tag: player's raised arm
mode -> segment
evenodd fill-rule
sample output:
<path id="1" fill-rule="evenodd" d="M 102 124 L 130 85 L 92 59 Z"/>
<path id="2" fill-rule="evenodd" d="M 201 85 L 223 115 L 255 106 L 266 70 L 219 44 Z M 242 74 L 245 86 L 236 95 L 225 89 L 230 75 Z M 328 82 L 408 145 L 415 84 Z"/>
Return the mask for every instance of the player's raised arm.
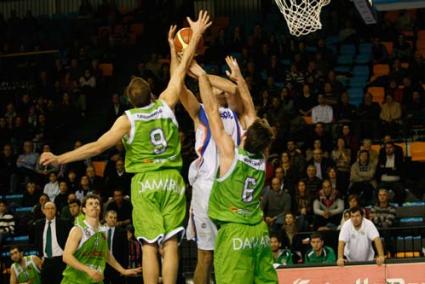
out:
<path id="1" fill-rule="evenodd" d="M 165 91 L 159 96 L 163 100 L 173 109 L 179 99 L 180 94 L 183 87 L 185 75 L 191 63 L 196 50 L 198 44 L 202 36 L 205 31 L 211 24 L 210 18 L 207 12 L 200 10 L 198 19 L 195 23 L 188 17 L 187 19 L 191 28 L 193 33 L 188 46 L 184 51 L 183 56 L 180 62 L 177 67 L 172 74 L 168 85 Z"/>
<path id="2" fill-rule="evenodd" d="M 198 77 L 199 83 L 199 87 L 202 101 L 203 101 L 205 110 L 207 114 L 211 131 L 213 137 L 216 142 L 219 151 L 220 163 L 220 176 L 224 175 L 229 169 L 233 161 L 234 156 L 235 146 L 233 141 L 229 135 L 225 132 L 223 123 L 220 116 L 219 109 L 219 104 L 216 97 L 213 95 L 212 88 L 206 73 L 198 64 L 191 65 L 191 71 Z"/>
<path id="3" fill-rule="evenodd" d="M 247 84 L 243 77 L 236 59 L 230 56 L 226 56 L 226 62 L 230 69 L 230 72 L 226 70 L 226 73 L 230 79 L 236 82 L 241 100 L 243 105 L 243 118 L 245 122 L 244 128 L 247 128 L 255 121 L 257 117 L 254 104 Z"/>
<path id="4" fill-rule="evenodd" d="M 48 152 L 43 153 L 40 158 L 40 164 L 44 166 L 51 164 L 55 165 L 69 163 L 74 161 L 83 160 L 100 154 L 111 147 L 117 144 L 122 138 L 125 135 L 130 132 L 130 123 L 126 116 L 120 116 L 115 122 L 111 129 L 102 135 L 97 141 L 86 144 L 76 149 L 57 156 L 52 153 Z"/>
<path id="5" fill-rule="evenodd" d="M 200 106 L 199 102 L 193 93 L 183 84 L 182 90 L 180 94 L 180 101 L 194 122 L 197 123 Z M 179 64 L 178 58 L 174 43 L 174 38 L 176 30 L 176 25 L 171 25 L 168 34 L 168 41 L 170 49 L 170 78 L 177 68 Z"/>

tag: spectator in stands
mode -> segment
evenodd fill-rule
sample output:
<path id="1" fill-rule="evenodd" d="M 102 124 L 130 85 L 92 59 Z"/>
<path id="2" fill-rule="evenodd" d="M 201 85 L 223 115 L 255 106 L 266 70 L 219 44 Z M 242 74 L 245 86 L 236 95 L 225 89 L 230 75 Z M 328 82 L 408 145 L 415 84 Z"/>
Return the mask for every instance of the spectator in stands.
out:
<path id="1" fill-rule="evenodd" d="M 34 147 L 32 142 L 30 141 L 25 141 L 23 145 L 23 153 L 19 155 L 16 163 L 17 167 L 17 171 L 19 175 L 19 182 L 25 182 L 29 179 L 31 180 L 35 180 L 37 179 L 37 175 L 35 171 L 37 162 L 39 157 L 38 153 L 34 152 Z"/>
<path id="2" fill-rule="evenodd" d="M 43 192 L 49 196 L 49 200 L 53 202 L 54 202 L 57 195 L 59 195 L 60 192 L 59 185 L 57 178 L 57 174 L 54 172 L 53 172 L 49 174 L 49 182 L 45 184 Z"/>
<path id="3" fill-rule="evenodd" d="M 366 150 L 361 150 L 359 154 L 358 160 L 353 164 L 351 168 L 350 183 L 349 192 L 358 195 L 362 200 L 371 202 L 370 201 L 373 196 L 377 184 L 375 180 L 375 165 L 370 161 L 369 156 L 369 152 Z"/>
<path id="4" fill-rule="evenodd" d="M 49 201 L 44 204 L 43 211 L 45 218 L 38 221 L 35 226 L 35 246 L 37 247 L 39 254 L 44 259 L 41 274 L 42 283 L 60 283 L 62 279 L 62 273 L 65 268 L 65 264 L 62 260 L 66 241 L 71 228 L 71 224 L 61 219 L 56 217 L 57 210 L 55 204 Z"/>
<path id="5" fill-rule="evenodd" d="M 389 203 L 390 198 L 389 193 L 386 189 L 383 188 L 378 190 L 378 201 L 375 206 L 371 208 L 370 217 L 374 224 L 379 228 L 388 228 L 393 226 L 396 216 L 396 211 L 395 207 L 391 206 Z"/>
<path id="6" fill-rule="evenodd" d="M 319 94 L 321 95 L 318 95 L 318 102 L 319 104 L 312 108 L 312 114 L 311 112 L 312 118 L 312 122 L 316 124 L 316 123 L 321 122 L 327 124 L 333 122 L 334 118 L 333 109 L 327 103 L 325 99 L 323 94 Z"/>
<path id="7" fill-rule="evenodd" d="M 128 267 L 128 258 L 129 254 L 128 249 L 128 244 L 127 233 L 124 227 L 117 227 L 117 212 L 110 210 L 105 213 L 105 226 L 107 238 L 108 247 L 110 252 L 121 265 L 123 267 Z M 107 263 L 104 271 L 105 279 L 104 284 L 118 284 L 125 283 L 125 279 L 116 271 Z"/>
<path id="8" fill-rule="evenodd" d="M 341 182 L 342 187 L 337 189 L 344 193 L 348 185 L 350 175 L 351 159 L 352 155 L 350 149 L 346 147 L 344 139 L 338 137 L 336 148 L 332 151 L 331 156 L 335 164 L 338 178 Z"/>
<path id="9" fill-rule="evenodd" d="M 25 283 L 37 284 L 41 284 L 40 272 L 42 265 L 42 260 L 38 256 L 32 255 L 24 256 L 22 249 L 18 246 L 15 245 L 10 247 L 10 257 L 13 263 L 10 268 L 10 284 Z"/>
<path id="10" fill-rule="evenodd" d="M 118 159 L 115 163 L 115 171 L 112 171 L 106 178 L 105 182 L 106 188 L 108 192 L 104 195 L 108 197 L 112 196 L 112 190 L 115 188 L 119 188 L 123 189 L 125 195 L 129 195 L 129 193 L 131 182 L 132 175 L 128 173 L 125 172 L 124 163 L 123 159 Z"/>
<path id="11" fill-rule="evenodd" d="M 290 138 L 287 141 L 287 152 L 289 156 L 291 164 L 293 168 L 293 172 L 296 178 L 298 179 L 304 176 L 305 170 L 305 160 L 300 149 L 299 150 L 297 146 L 294 139 Z"/>
<path id="12" fill-rule="evenodd" d="M 397 39 L 397 40 L 394 45 L 393 52 L 393 56 L 398 59 L 406 61 L 410 60 L 413 54 L 411 45 L 410 44 L 405 38 L 403 34 L 400 34 Z"/>
<path id="13" fill-rule="evenodd" d="M 100 192 L 104 190 L 103 183 L 104 185 L 103 178 L 96 176 L 96 173 L 93 166 L 87 166 L 86 171 L 86 175 L 89 181 L 89 186 L 92 191 L 95 192 L 100 195 Z M 104 193 L 105 192 L 102 192 L 102 196 Z"/>
<path id="14" fill-rule="evenodd" d="M 379 137 L 379 120 L 381 109 L 378 103 L 373 101 L 373 97 L 370 93 L 366 93 L 362 103 L 359 107 L 357 111 L 357 115 L 358 119 L 357 123 L 360 131 L 360 136 L 365 137 L 370 137 L 376 139 Z"/>
<path id="15" fill-rule="evenodd" d="M 106 209 L 107 211 L 112 210 L 117 212 L 117 217 L 118 221 L 116 226 L 123 226 L 125 227 L 131 223 L 132 213 L 132 206 L 131 202 L 124 198 L 123 190 L 118 188 L 113 190 L 113 198 L 112 202 L 107 205 Z"/>
<path id="16" fill-rule="evenodd" d="M 382 63 L 386 63 L 388 58 L 388 54 L 386 49 L 385 47 L 380 41 L 378 37 L 376 37 L 372 39 L 372 47 L 373 61 L 375 64 Z"/>
<path id="17" fill-rule="evenodd" d="M 5 144 L 0 155 L 0 195 L 4 195 L 15 192 L 16 188 L 16 157 L 13 153 L 13 150 L 11 144 Z"/>
<path id="18" fill-rule="evenodd" d="M 0 117 L 0 145 L 4 145 L 10 143 L 11 137 L 11 131 L 9 127 L 5 118 L 6 117 Z"/>
<path id="19" fill-rule="evenodd" d="M 112 126 L 113 122 L 120 116 L 123 114 L 124 110 L 124 106 L 121 104 L 119 95 L 116 93 L 115 92 L 112 96 L 111 105 L 108 110 L 107 112 L 107 116 L 108 126 Z"/>
<path id="20" fill-rule="evenodd" d="M 317 139 L 313 141 L 313 146 L 312 148 L 308 148 L 305 152 L 305 157 L 307 161 L 309 161 L 313 159 L 313 154 L 314 150 L 320 150 L 322 153 L 322 157 L 327 158 L 329 158 L 329 154 L 328 152 L 323 150 L 322 147 L 321 140 L 319 139 Z"/>
<path id="21" fill-rule="evenodd" d="M 365 138 L 364 140 L 363 138 L 362 144 L 360 148 L 360 151 L 363 150 L 364 150 L 368 151 L 369 155 L 369 162 L 375 165 L 378 163 L 378 158 L 379 154 L 376 150 L 372 149 L 372 140 L 367 138 Z M 358 157 L 357 155 L 356 159 L 356 161 Z M 360 152 L 359 151 L 358 155 L 360 154 Z"/>
<path id="22" fill-rule="evenodd" d="M 395 151 L 395 147 L 393 142 L 386 142 L 384 147 L 385 153 L 381 152 L 379 157 L 376 174 L 380 182 L 380 186 L 385 188 L 389 188 L 395 192 L 394 200 L 395 200 L 401 204 L 404 202 L 405 197 L 405 193 L 404 189 L 402 185 L 403 172 L 404 168 L 403 155 L 402 151 Z"/>
<path id="23" fill-rule="evenodd" d="M 282 168 L 284 175 L 283 179 L 284 179 L 286 184 L 286 188 L 290 190 L 292 193 L 294 183 L 295 181 L 295 176 L 293 166 L 289 157 L 289 154 L 286 152 L 281 153 L 280 166 Z"/>
<path id="24" fill-rule="evenodd" d="M 319 192 L 318 197 L 314 200 L 313 205 L 313 210 L 316 218 L 315 222 L 315 226 L 320 230 L 327 229 L 322 227 L 332 228 L 336 228 L 340 221 L 342 213 L 344 209 L 344 202 L 338 196 L 337 190 L 333 189 L 331 184 L 329 180 L 324 180 L 322 183 L 322 188 Z"/>
<path id="25" fill-rule="evenodd" d="M 74 193 L 78 190 L 79 186 L 79 184 L 76 173 L 74 170 L 69 170 L 71 171 L 68 171 L 66 182 L 67 182 L 69 190 L 69 192 Z"/>
<path id="26" fill-rule="evenodd" d="M 76 192 L 75 190 L 75 194 L 78 200 L 79 198 L 80 202 L 91 190 L 88 177 L 85 175 L 80 178 L 80 186 Z"/>
<path id="27" fill-rule="evenodd" d="M 33 207 L 32 212 L 33 219 L 31 220 L 31 224 L 33 224 L 38 220 L 44 217 L 44 215 L 42 209 L 43 208 L 45 203 L 49 201 L 49 196 L 46 194 L 42 193 L 39 198 L 37 204 Z"/>
<path id="28" fill-rule="evenodd" d="M 376 261 L 377 265 L 381 265 L 385 262 L 385 257 L 382 243 L 378 231 L 373 223 L 364 217 L 364 212 L 360 207 L 355 207 L 350 210 L 350 220 L 346 221 L 342 227 L 339 235 L 338 254 L 337 265 L 342 266 L 344 265 L 346 261 L 351 262 L 357 262 L 372 261 L 375 254 L 372 246 L 372 242 L 374 243 L 378 254 Z"/>
<path id="29" fill-rule="evenodd" d="M 332 160 L 328 158 L 323 157 L 322 152 L 323 151 L 319 149 L 315 149 L 314 151 L 313 149 L 313 157 L 309 162 L 309 164 L 314 166 L 316 170 L 316 176 L 321 179 L 325 178 L 326 177 L 327 169 L 330 167 L 334 166 L 334 164 Z"/>
<path id="30" fill-rule="evenodd" d="M 335 120 L 339 123 L 345 123 L 352 122 L 356 117 L 356 107 L 353 105 L 349 103 L 349 96 L 348 94 L 345 90 L 341 95 L 337 104 L 335 112 Z"/>
<path id="31" fill-rule="evenodd" d="M 313 211 L 313 199 L 306 187 L 304 180 L 300 180 L 297 185 L 294 197 L 292 204 L 293 204 L 293 211 L 300 220 L 302 230 L 308 230 L 312 223 L 313 217 L 312 213 Z"/>
<path id="32" fill-rule="evenodd" d="M 296 221 L 295 216 L 291 213 L 287 213 L 284 217 L 284 223 L 282 227 L 281 236 L 282 245 L 287 248 L 292 248 L 292 247 L 295 242 L 294 236 L 298 233 L 299 229 L 298 225 Z"/>
<path id="33" fill-rule="evenodd" d="M 313 146 L 313 142 L 317 139 L 321 141 L 321 146 L 322 150 L 329 152 L 331 152 L 333 144 L 331 138 L 327 132 L 325 131 L 325 127 L 323 123 L 320 122 L 315 125 L 313 133 L 307 137 L 306 138 L 307 143 L 310 147 Z"/>
<path id="34" fill-rule="evenodd" d="M 336 261 L 336 256 L 334 250 L 330 247 L 324 245 L 324 241 L 321 233 L 316 232 L 311 235 L 310 240 L 311 249 L 306 252 L 304 259 L 304 264 L 334 264 Z"/>
<path id="35" fill-rule="evenodd" d="M 81 205 L 81 202 L 77 199 L 75 194 L 74 193 L 70 193 L 68 196 L 67 201 L 67 206 L 64 207 L 60 209 L 60 214 L 59 214 L 62 219 L 67 220 L 72 220 L 73 222 L 73 215 L 71 214 L 69 206 L 70 202 L 74 202 L 72 201 L 78 200 Z"/>
<path id="36" fill-rule="evenodd" d="M 423 89 L 421 93 L 419 90 L 415 90 L 412 94 L 412 99 L 410 103 L 406 104 L 406 111 L 407 127 L 408 127 L 412 125 L 418 125 L 425 124 L 425 118 L 423 114 L 424 114 L 425 108 L 425 102 Z"/>
<path id="37" fill-rule="evenodd" d="M 60 210 L 68 205 L 68 200 L 69 190 L 68 185 L 65 180 L 61 180 L 60 182 L 59 180 L 59 193 L 54 200 L 56 207 L 57 208 Z"/>
<path id="38" fill-rule="evenodd" d="M 272 234 L 270 237 L 270 243 L 273 256 L 274 264 L 275 268 L 276 267 L 283 265 L 284 266 L 293 264 L 293 255 L 290 249 L 286 248 L 282 248 L 282 244 L 277 234 Z"/>
<path id="39" fill-rule="evenodd" d="M 402 109 L 400 103 L 394 100 L 392 95 L 388 93 L 385 97 L 385 101 L 382 105 L 380 116 L 381 122 L 386 132 L 393 131 L 398 128 L 402 114 Z"/>
<path id="40" fill-rule="evenodd" d="M 36 205 L 38 201 L 41 194 L 41 193 L 37 187 L 36 183 L 32 181 L 29 181 L 26 185 L 26 189 L 23 195 L 22 206 L 25 207 L 32 207 Z"/>
<path id="41" fill-rule="evenodd" d="M 307 176 L 304 180 L 304 182 L 308 192 L 310 193 L 312 197 L 316 197 L 317 194 L 319 189 L 321 186 L 322 180 L 316 176 L 316 167 L 313 165 L 309 165 L 306 170 Z"/>
<path id="42" fill-rule="evenodd" d="M 263 197 L 261 203 L 261 207 L 264 213 L 265 218 L 265 222 L 269 225 L 270 230 L 273 232 L 279 231 L 283 224 L 283 218 L 291 209 L 291 197 L 285 190 L 281 188 L 281 181 L 276 177 L 272 179 L 271 185 L 271 189 Z"/>
<path id="43" fill-rule="evenodd" d="M 315 99 L 311 93 L 309 84 L 305 84 L 304 83 L 302 96 L 297 96 L 296 103 L 295 101 L 296 108 L 301 116 L 311 116 L 311 113 L 313 108 L 316 104 L 317 101 Z"/>
<path id="44" fill-rule="evenodd" d="M 15 220 L 13 215 L 9 213 L 8 212 L 6 201 L 2 200 L 0 200 L 0 248 L 3 244 L 4 240 L 8 237 L 13 235 L 14 234 L 15 226 Z"/>

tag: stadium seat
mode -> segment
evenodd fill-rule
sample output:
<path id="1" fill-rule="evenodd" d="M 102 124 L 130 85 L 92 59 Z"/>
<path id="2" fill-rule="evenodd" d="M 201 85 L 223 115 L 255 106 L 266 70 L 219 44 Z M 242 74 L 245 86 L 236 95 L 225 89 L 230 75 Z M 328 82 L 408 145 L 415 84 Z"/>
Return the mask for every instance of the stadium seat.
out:
<path id="1" fill-rule="evenodd" d="M 112 76 L 113 74 L 113 64 L 107 63 L 102 63 L 104 64 L 99 64 L 99 67 L 101 71 L 103 76 L 108 77 Z"/>
<path id="2" fill-rule="evenodd" d="M 373 67 L 373 76 L 371 79 L 371 81 L 373 81 L 377 78 L 383 76 L 389 75 L 390 73 L 390 66 L 387 64 L 374 64 Z"/>
<path id="3" fill-rule="evenodd" d="M 385 92 L 385 91 L 384 87 L 369 87 L 368 89 L 368 93 L 370 93 L 372 95 L 373 101 L 381 104 L 384 102 Z"/>
<path id="4" fill-rule="evenodd" d="M 339 56 L 338 55 L 337 62 L 340 65 L 349 65 L 353 64 L 353 55 L 349 54 L 343 54 Z"/>
<path id="5" fill-rule="evenodd" d="M 409 144 L 409 148 L 412 161 L 416 161 L 425 162 L 425 142 L 413 142 Z"/>
<path id="6" fill-rule="evenodd" d="M 391 56 L 393 52 L 393 42 L 382 42 L 382 43 L 385 47 L 389 56 Z"/>
<path id="7" fill-rule="evenodd" d="M 359 45 L 359 54 L 371 54 L 372 52 L 372 44 L 370 43 L 363 43 Z"/>
<path id="8" fill-rule="evenodd" d="M 105 161 L 92 161 L 92 165 L 94 169 L 95 173 L 96 176 L 103 177 L 104 175 L 104 171 L 106 167 L 107 162 Z"/>
<path id="9" fill-rule="evenodd" d="M 356 52 L 356 48 L 354 44 L 345 44 L 340 47 L 340 54 L 349 56 L 348 55 L 352 57 Z"/>
<path id="10" fill-rule="evenodd" d="M 370 62 L 371 60 L 371 54 L 360 54 L 355 58 L 354 62 L 358 64 L 366 64 Z"/>

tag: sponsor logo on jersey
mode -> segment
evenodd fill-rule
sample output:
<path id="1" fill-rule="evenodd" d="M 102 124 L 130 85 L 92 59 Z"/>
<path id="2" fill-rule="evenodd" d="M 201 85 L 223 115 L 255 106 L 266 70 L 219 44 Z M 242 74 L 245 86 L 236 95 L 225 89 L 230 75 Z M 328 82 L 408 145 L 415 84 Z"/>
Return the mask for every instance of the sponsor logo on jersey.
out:
<path id="1" fill-rule="evenodd" d="M 159 118 L 162 114 L 164 109 L 160 108 L 154 111 L 155 112 L 144 114 L 146 113 L 136 113 L 136 120 L 145 120 L 143 121 L 155 119 Z"/>
<path id="2" fill-rule="evenodd" d="M 178 194 L 184 194 L 185 189 L 184 186 L 179 185 L 175 180 L 171 178 L 166 178 L 168 179 L 159 179 L 153 180 L 139 181 L 140 188 L 139 190 L 139 194 L 140 194 L 147 191 L 173 191 L 177 193 Z"/>
<path id="3" fill-rule="evenodd" d="M 220 113 L 220 115 L 222 119 L 234 119 L 234 117 L 232 113 L 228 111 L 224 111 Z"/>
<path id="4" fill-rule="evenodd" d="M 258 248 L 265 248 L 270 247 L 270 240 L 269 236 L 265 235 L 260 237 L 238 238 L 233 238 L 232 240 L 233 246 L 233 250 L 238 251 L 238 250 L 242 250 Z"/>

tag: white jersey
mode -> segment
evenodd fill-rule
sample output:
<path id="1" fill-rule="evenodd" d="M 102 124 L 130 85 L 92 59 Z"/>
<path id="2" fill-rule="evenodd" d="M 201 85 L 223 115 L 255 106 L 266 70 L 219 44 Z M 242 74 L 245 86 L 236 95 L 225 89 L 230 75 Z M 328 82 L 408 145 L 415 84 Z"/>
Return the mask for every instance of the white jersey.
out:
<path id="1" fill-rule="evenodd" d="M 198 116 L 199 116 L 199 124 L 196 130 L 195 145 L 195 150 L 198 156 L 196 160 L 191 163 L 189 170 L 189 181 L 192 186 L 198 179 L 208 182 L 213 182 L 215 178 L 219 163 L 217 147 L 211 133 L 207 116 L 203 105 L 201 104 Z M 232 137 L 236 147 L 239 145 L 242 133 L 237 114 L 228 108 L 219 107 L 219 112 L 223 123 L 225 132 Z"/>

